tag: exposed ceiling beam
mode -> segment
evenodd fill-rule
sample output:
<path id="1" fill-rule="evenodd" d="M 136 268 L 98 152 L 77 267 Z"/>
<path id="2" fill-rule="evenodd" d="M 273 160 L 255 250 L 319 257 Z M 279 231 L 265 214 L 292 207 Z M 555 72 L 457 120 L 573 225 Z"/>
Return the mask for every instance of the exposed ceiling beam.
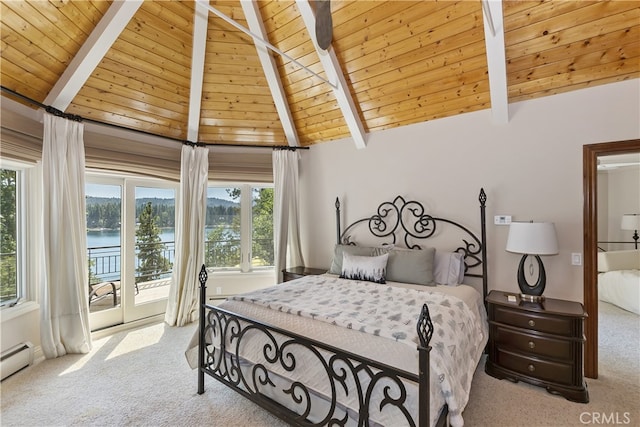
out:
<path id="1" fill-rule="evenodd" d="M 323 67 L 332 85 L 333 91 L 350 132 L 358 149 L 366 148 L 366 134 L 347 84 L 346 80 L 332 46 L 325 50 L 321 49 L 318 45 L 315 34 L 315 15 L 308 0 L 296 0 L 296 3 L 303 19 L 309 35 L 313 42 Z"/>
<path id="2" fill-rule="evenodd" d="M 218 10 L 209 4 L 203 3 L 209 11 L 222 19 L 244 33 L 250 36 L 256 42 L 258 42 L 274 52 L 287 59 L 322 81 L 333 87 L 333 84 L 317 73 L 316 73 L 311 69 L 279 49 L 248 29 L 244 27 L 234 20 Z M 253 0 L 246 0 L 251 1 Z"/>
<path id="3" fill-rule="evenodd" d="M 299 146 L 299 139 L 288 104 L 280 76 L 274 59 L 267 49 L 267 46 L 260 40 L 267 40 L 267 36 L 257 2 L 250 0 L 240 0 L 250 31 L 261 37 L 258 39 L 254 38 L 257 53 L 266 77 L 285 135 L 287 142 L 290 146 Z"/>
<path id="4" fill-rule="evenodd" d="M 482 0 L 482 5 L 484 20 L 484 27 L 486 51 L 488 68 L 490 89 L 491 104 L 493 121 L 497 124 L 506 124 L 509 120 L 506 63 L 503 17 L 502 0 Z"/>
<path id="5" fill-rule="evenodd" d="M 144 0 L 126 0 L 124 1 L 114 1 L 96 26 L 44 100 L 44 104 L 53 106 L 59 110 L 65 111 L 107 52 L 142 4 Z"/>
<path id="6" fill-rule="evenodd" d="M 201 105 L 204 70 L 204 62 L 206 47 L 208 20 L 208 10 L 204 7 L 202 7 L 202 3 L 198 0 L 195 4 L 191 71 L 189 107 L 187 129 L 187 140 L 191 142 L 198 142 L 200 119 Z"/>

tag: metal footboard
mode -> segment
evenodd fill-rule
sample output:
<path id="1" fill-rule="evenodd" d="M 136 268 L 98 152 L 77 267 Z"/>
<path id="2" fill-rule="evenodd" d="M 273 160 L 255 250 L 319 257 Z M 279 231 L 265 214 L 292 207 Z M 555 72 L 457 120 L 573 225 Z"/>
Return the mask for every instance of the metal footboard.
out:
<path id="1" fill-rule="evenodd" d="M 422 309 L 417 326 L 420 343 L 417 349 L 419 353 L 419 374 L 415 374 L 397 369 L 356 354 L 350 353 L 323 343 L 225 310 L 206 303 L 206 286 L 207 274 L 204 264 L 199 274 L 200 288 L 200 317 L 198 394 L 204 393 L 204 374 L 215 378 L 290 424 L 303 426 L 346 425 L 348 418 L 357 418 L 357 426 L 369 426 L 372 413 L 390 410 L 397 411 L 397 416 L 406 420 L 406 425 L 426 427 L 430 424 L 429 371 L 430 340 L 433 328 L 426 303 Z M 323 370 L 323 377 L 327 380 L 324 389 L 331 391 L 318 398 L 317 387 L 303 382 L 297 378 L 283 382 L 278 372 L 295 375 L 298 369 L 306 370 L 305 366 L 299 366 L 301 352 L 314 361 L 312 369 Z M 243 359 L 241 350 L 250 338 L 260 340 L 261 360 L 250 362 Z M 407 406 L 407 384 L 417 384 L 418 394 L 418 413 Z M 346 408 L 341 401 L 345 396 L 358 401 L 357 413 Z"/>

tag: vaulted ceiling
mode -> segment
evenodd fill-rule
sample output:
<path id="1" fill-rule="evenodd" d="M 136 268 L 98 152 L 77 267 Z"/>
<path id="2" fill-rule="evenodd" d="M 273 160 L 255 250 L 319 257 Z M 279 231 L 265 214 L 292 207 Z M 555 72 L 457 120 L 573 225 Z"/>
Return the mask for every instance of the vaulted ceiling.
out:
<path id="1" fill-rule="evenodd" d="M 493 121 L 507 122 L 509 103 L 640 77 L 640 1 L 365 1 L 331 1 L 334 40 L 327 51 L 315 46 L 314 0 L 208 1 L 92 1 L 41 0 L 37 1 L 2 1 L 0 13 L 1 33 L 1 81 L 4 96 L 26 102 L 15 94 L 84 118 L 175 139 L 209 144 L 306 146 L 350 136 L 362 148 L 370 132 L 491 108 Z"/>

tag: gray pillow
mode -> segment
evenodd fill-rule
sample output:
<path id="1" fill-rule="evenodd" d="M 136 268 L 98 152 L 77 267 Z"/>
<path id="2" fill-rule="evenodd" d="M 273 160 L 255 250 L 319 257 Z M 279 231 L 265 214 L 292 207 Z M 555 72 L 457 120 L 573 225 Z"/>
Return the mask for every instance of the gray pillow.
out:
<path id="1" fill-rule="evenodd" d="M 346 245 L 336 244 L 334 251 L 334 255 L 332 263 L 328 273 L 338 275 L 342 274 L 343 256 L 345 252 L 351 255 L 368 256 L 372 256 L 376 248 L 372 247 L 350 245 Z"/>
<path id="2" fill-rule="evenodd" d="M 391 281 L 424 285 L 431 285 L 435 286 L 434 275 L 434 268 L 435 248 L 414 249 L 416 250 L 396 248 L 391 249 L 383 248 L 377 248 L 375 255 L 383 253 L 389 253 L 386 272 L 386 279 Z"/>

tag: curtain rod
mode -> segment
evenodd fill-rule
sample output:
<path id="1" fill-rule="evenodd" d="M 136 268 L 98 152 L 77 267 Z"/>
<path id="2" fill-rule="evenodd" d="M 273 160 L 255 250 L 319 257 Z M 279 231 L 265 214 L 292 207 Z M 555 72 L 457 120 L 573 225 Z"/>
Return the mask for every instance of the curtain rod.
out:
<path id="1" fill-rule="evenodd" d="M 145 131 L 130 128 L 89 118 L 85 118 L 81 116 L 63 112 L 52 106 L 49 106 L 19 93 L 4 86 L 0 85 L 1 90 L 26 102 L 43 109 L 53 115 L 75 121 L 82 122 L 87 122 L 100 125 L 138 133 L 150 136 L 166 139 L 180 143 L 184 145 L 206 147 L 224 147 L 273 149 L 292 150 L 305 150 L 310 147 L 296 147 L 285 145 L 279 145 L 263 146 L 243 144 L 217 143 L 213 143 L 193 142 L 186 140 L 160 135 Z"/>

